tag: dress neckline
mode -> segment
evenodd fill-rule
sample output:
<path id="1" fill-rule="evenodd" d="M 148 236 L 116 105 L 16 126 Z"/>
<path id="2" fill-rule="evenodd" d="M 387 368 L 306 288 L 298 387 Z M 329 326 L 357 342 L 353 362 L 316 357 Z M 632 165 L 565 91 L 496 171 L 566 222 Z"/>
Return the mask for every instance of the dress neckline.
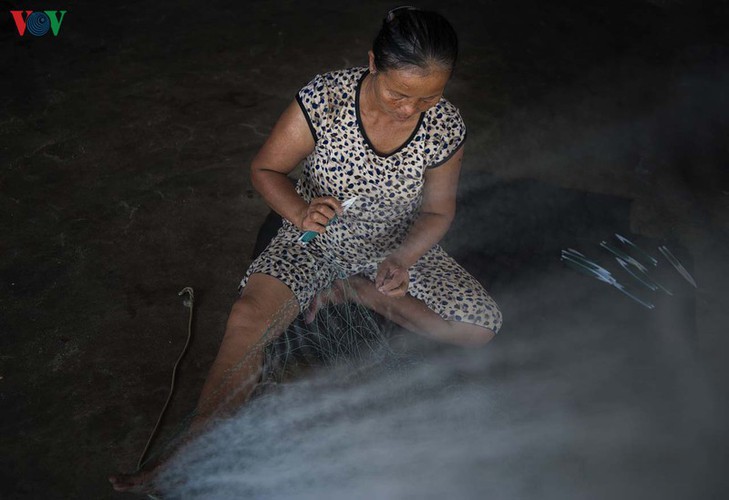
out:
<path id="1" fill-rule="evenodd" d="M 360 108 L 360 92 L 364 80 L 369 73 L 369 69 L 367 67 L 358 80 L 355 93 L 355 110 L 357 126 L 365 142 L 376 155 L 383 158 L 389 157 L 397 153 L 410 144 L 418 131 L 425 116 L 425 112 L 421 112 L 420 116 L 416 125 L 410 135 L 403 144 L 391 152 L 386 154 L 378 152 L 371 142 L 366 132 L 361 119 Z"/>

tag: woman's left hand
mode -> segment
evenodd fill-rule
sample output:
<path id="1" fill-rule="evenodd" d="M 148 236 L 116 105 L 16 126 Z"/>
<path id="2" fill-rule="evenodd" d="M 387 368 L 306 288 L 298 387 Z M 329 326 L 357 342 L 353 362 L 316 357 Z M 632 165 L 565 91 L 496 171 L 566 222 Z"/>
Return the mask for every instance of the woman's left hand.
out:
<path id="1" fill-rule="evenodd" d="M 405 295 L 407 291 L 409 283 L 409 274 L 407 268 L 396 258 L 391 255 L 386 258 L 380 263 L 375 280 L 375 286 L 380 292 L 388 296 L 397 297 L 401 297 Z"/>

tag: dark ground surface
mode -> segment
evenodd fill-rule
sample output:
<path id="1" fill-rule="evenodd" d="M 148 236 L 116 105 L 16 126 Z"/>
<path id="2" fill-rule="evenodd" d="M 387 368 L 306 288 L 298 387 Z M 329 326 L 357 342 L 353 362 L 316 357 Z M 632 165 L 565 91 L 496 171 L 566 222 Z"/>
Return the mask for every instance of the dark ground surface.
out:
<path id="1" fill-rule="evenodd" d="M 198 317 L 169 422 L 189 413 L 222 336 L 225 319 L 251 255 L 257 230 L 269 210 L 248 181 L 247 166 L 280 113 L 313 74 L 366 63 L 366 52 L 388 3 L 217 2 L 127 2 L 115 6 L 82 1 L 56 7 L 69 10 L 58 38 L 19 38 L 7 10 L 42 8 L 28 2 L 5 2 L 1 18 L 0 183 L 0 498 L 114 498 L 105 476 L 118 469 L 132 470 L 165 398 L 172 366 L 184 342 L 187 314 L 176 294 L 185 286 L 195 287 Z M 540 317 L 527 322 L 523 300 L 532 300 L 528 281 L 546 266 L 561 265 L 549 252 L 569 244 L 584 250 L 614 230 L 628 231 L 645 244 L 670 243 L 692 271 L 700 286 L 666 306 L 694 344 L 698 358 L 716 387 L 724 387 L 729 263 L 729 150 L 729 57 L 726 2 L 653 1 L 454 2 L 442 7 L 461 38 L 461 60 L 445 94 L 460 110 L 469 128 L 458 220 L 445 241 L 500 302 L 507 322 L 494 350 L 515 334 L 541 336 Z M 589 282 L 600 293 L 613 293 L 602 284 Z"/>

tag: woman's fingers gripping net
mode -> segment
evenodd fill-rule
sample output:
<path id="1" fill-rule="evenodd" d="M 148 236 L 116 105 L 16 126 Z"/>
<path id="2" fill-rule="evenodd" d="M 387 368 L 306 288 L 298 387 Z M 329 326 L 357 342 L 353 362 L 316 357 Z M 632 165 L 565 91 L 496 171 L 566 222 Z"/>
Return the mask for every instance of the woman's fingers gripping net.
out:
<path id="1" fill-rule="evenodd" d="M 401 297 L 405 295 L 407 291 L 409 283 L 409 274 L 407 268 L 394 259 L 387 257 L 379 266 L 375 281 L 375 285 L 380 292 L 388 296 L 395 297 Z"/>

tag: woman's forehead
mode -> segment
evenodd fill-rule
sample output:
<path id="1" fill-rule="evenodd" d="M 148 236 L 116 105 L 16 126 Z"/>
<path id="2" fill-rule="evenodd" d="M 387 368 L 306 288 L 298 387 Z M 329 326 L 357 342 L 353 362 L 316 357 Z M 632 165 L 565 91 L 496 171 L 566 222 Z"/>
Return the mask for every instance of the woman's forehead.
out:
<path id="1" fill-rule="evenodd" d="M 383 73 L 388 89 L 396 91 L 409 96 L 429 96 L 439 94 L 442 92 L 449 78 L 450 72 L 441 70 L 433 70 L 429 72 L 424 72 L 423 70 L 403 69 L 392 69 Z"/>

